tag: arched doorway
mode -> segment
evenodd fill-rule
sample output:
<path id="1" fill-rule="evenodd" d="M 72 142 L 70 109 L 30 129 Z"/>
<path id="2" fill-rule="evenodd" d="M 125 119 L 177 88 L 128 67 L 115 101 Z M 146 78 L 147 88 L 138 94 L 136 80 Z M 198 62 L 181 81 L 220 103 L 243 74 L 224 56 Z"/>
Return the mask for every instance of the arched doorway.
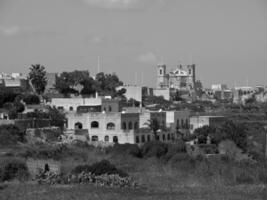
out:
<path id="1" fill-rule="evenodd" d="M 113 141 L 114 143 L 118 143 L 118 137 L 117 136 L 113 136 Z"/>

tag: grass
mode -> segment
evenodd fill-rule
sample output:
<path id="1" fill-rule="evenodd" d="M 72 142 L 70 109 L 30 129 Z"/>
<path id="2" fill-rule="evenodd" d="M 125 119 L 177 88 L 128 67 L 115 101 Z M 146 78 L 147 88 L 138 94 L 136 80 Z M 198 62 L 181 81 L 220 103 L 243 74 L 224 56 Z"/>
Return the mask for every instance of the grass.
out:
<path id="1" fill-rule="evenodd" d="M 31 183 L 26 183 L 12 182 L 7 184 L 7 187 L 0 187 L 0 200 L 5 199 L 13 200 L 14 199 L 36 200 L 57 199 L 61 200 L 82 199 L 99 199 L 103 200 L 114 199 L 159 199 L 163 200 L 172 199 L 206 199 L 233 199 L 237 200 L 250 199 L 263 199 L 267 194 L 266 183 L 267 185 L 267 176 L 261 176 L 267 173 L 267 169 L 266 165 L 255 165 L 244 163 L 235 163 L 231 161 L 218 158 L 210 159 L 193 159 L 181 153 L 170 159 L 158 158 L 154 157 L 148 158 L 143 158 L 133 157 L 126 154 L 116 153 L 106 153 L 97 148 L 77 147 L 73 146 L 61 151 L 57 152 L 56 157 L 60 159 L 62 172 L 67 173 L 72 170 L 75 166 L 82 164 L 92 164 L 103 159 L 108 160 L 118 168 L 124 170 L 140 184 L 140 189 L 131 189 L 101 188 L 90 185 L 75 185 L 68 186 L 62 185 L 56 186 L 38 185 Z M 38 151 L 38 146 L 32 148 L 31 152 L 36 153 L 25 153 L 25 148 L 28 152 L 29 146 L 26 147 L 17 147 L 16 150 L 12 149 L 12 154 L 16 156 L 23 155 L 28 155 L 39 156 Z M 54 155 L 54 150 L 48 146 L 47 148 L 41 147 Z M 9 152 L 7 148 L 4 152 Z"/>
<path id="2" fill-rule="evenodd" d="M 48 200 L 91 200 L 110 200 L 123 199 L 128 200 L 132 199 L 139 200 L 180 200 L 195 200 L 225 200 L 229 199 L 240 200 L 249 200 L 264 199 L 267 194 L 266 186 L 246 186 L 224 187 L 216 187 L 196 186 L 186 187 L 182 186 L 178 188 L 170 188 L 166 190 L 166 185 L 163 190 L 158 190 L 151 188 L 145 188 L 133 190 L 134 189 L 120 189 L 102 188 L 88 185 L 70 186 L 51 186 L 39 185 L 25 184 L 23 185 L 14 183 L 9 185 L 4 190 L 0 191 L 1 196 L 0 197 L 1 200 Z"/>

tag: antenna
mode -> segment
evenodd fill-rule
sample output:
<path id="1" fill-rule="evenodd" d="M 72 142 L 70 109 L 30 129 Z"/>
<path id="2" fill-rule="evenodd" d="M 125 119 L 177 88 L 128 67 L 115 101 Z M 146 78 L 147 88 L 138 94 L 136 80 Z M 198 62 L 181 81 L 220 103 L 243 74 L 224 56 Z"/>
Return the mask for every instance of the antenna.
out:
<path id="1" fill-rule="evenodd" d="M 141 86 L 143 86 L 143 81 L 144 77 L 143 74 L 143 70 L 141 73 Z"/>
<path id="2" fill-rule="evenodd" d="M 97 67 L 97 73 L 100 73 L 100 56 L 98 56 Z"/>

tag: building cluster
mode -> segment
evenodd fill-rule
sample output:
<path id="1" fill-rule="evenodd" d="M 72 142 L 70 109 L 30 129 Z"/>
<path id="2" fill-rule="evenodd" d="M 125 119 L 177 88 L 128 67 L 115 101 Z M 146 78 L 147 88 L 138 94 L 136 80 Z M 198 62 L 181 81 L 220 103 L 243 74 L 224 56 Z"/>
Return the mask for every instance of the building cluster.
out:
<path id="1" fill-rule="evenodd" d="M 126 85 L 118 87 L 117 90 L 126 89 L 125 97 L 128 99 L 133 99 L 140 102 L 140 107 L 126 107 L 122 105 L 120 100 L 109 97 L 102 97 L 97 95 L 92 98 L 84 98 L 79 96 L 67 98 L 59 98 L 55 95 L 47 104 L 60 110 L 66 114 L 67 121 L 65 122 L 66 134 L 71 138 L 76 138 L 79 136 L 85 136 L 88 140 L 96 142 L 133 143 L 141 144 L 151 140 L 156 136 L 159 140 L 168 142 L 177 139 L 181 135 L 193 133 L 195 129 L 208 125 L 218 126 L 225 121 L 225 117 L 221 116 L 201 116 L 198 114 L 192 113 L 188 110 L 170 110 L 166 111 L 162 110 L 153 111 L 146 108 L 142 107 L 143 95 L 163 96 L 166 100 L 174 100 L 174 96 L 179 94 L 181 98 L 189 102 L 196 101 L 226 101 L 238 104 L 243 104 L 252 99 L 259 102 L 267 102 L 267 89 L 264 87 L 237 87 L 230 89 L 224 84 L 213 84 L 210 89 L 203 89 L 196 80 L 196 67 L 194 64 L 190 65 L 179 65 L 174 69 L 167 72 L 167 66 L 163 64 L 157 66 L 157 83 L 156 88 L 147 88 L 140 86 L 136 86 Z M 31 90 L 31 85 L 25 76 L 18 73 L 6 74 L 2 73 L 0 76 L 0 87 L 9 88 L 13 90 Z M 54 86 L 56 82 L 57 73 L 47 73 L 47 85 L 45 93 L 56 93 Z M 152 131 L 149 123 L 154 120 L 157 120 L 159 128 L 156 134 Z M 8 113 L 0 111 L 0 116 L 1 124 L 7 123 L 8 117 Z M 26 106 L 25 113 L 36 108 L 27 108 Z"/>
<path id="2" fill-rule="evenodd" d="M 13 73 L 9 74 L 5 73 L 1 73 L 0 76 L 0 88 L 8 88 L 9 90 L 16 91 L 25 91 L 29 90 L 30 86 L 26 76 L 20 73 Z"/>
<path id="3" fill-rule="evenodd" d="M 203 116 L 200 120 L 196 120 L 197 116 L 193 116 L 188 110 L 174 111 L 151 111 L 143 108 L 131 107 L 121 107 L 119 101 L 102 97 L 92 98 L 80 98 L 78 97 L 74 98 L 53 98 L 50 105 L 55 107 L 65 112 L 67 119 L 66 127 L 69 137 L 75 138 L 75 135 L 82 133 L 88 137 L 90 141 L 99 142 L 106 142 L 140 144 L 154 139 L 155 136 L 148 125 L 152 120 L 156 120 L 159 124 L 159 129 L 157 132 L 157 136 L 160 141 L 170 142 L 178 138 L 180 136 L 176 133 L 179 131 L 183 134 L 190 134 L 197 128 L 207 125 L 214 125 L 225 120 L 223 117 L 217 117 Z"/>

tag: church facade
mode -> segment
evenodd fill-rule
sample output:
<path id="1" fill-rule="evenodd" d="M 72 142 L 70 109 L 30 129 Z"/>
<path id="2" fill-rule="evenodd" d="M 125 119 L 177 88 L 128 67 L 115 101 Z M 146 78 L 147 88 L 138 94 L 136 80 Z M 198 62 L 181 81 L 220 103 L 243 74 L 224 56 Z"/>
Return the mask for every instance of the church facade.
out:
<path id="1" fill-rule="evenodd" d="M 161 64 L 157 66 L 157 88 L 160 89 L 168 89 L 166 88 L 173 89 L 186 91 L 190 91 L 195 89 L 196 73 L 196 69 L 195 64 L 189 65 L 178 65 L 176 69 L 172 70 L 169 72 L 167 72 L 166 65 L 162 64 Z"/>

